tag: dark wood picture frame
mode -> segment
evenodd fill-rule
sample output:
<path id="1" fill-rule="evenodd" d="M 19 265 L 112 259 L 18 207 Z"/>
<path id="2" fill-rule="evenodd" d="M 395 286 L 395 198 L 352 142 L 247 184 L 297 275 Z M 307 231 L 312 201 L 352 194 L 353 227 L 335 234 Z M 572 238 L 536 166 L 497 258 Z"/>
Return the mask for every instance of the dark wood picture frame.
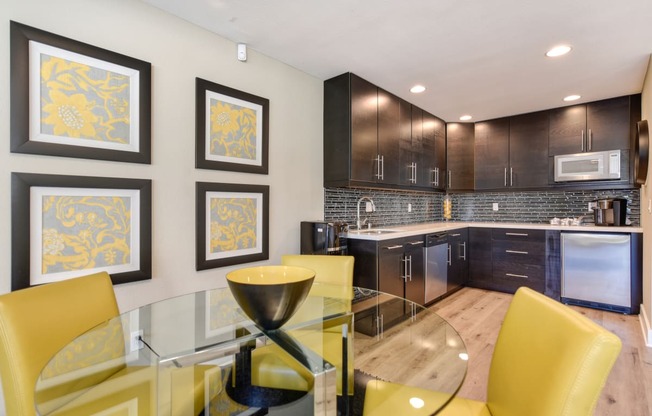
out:
<path id="1" fill-rule="evenodd" d="M 10 49 L 11 63 L 10 86 L 11 123 L 10 130 L 10 152 L 33 154 L 148 164 L 151 163 L 151 64 L 147 62 L 41 30 L 11 20 L 10 25 Z M 134 127 L 134 138 L 130 145 L 137 144 L 137 148 L 131 149 L 126 145 L 114 145 L 105 140 L 94 143 L 91 139 L 78 143 L 34 140 L 36 132 L 30 132 L 30 95 L 35 94 L 40 97 L 41 91 L 30 93 L 30 64 L 35 65 L 30 59 L 30 41 L 81 56 L 85 59 L 100 61 L 108 65 L 113 65 L 128 69 L 137 75 L 137 100 L 130 97 L 129 106 L 137 102 L 137 108 L 130 112 L 137 120 L 130 120 L 130 125 L 137 123 L 137 128 Z M 49 135 L 68 140 L 70 137 Z M 101 146 L 115 146 L 107 149 Z"/>
<path id="2" fill-rule="evenodd" d="M 269 110 L 270 104 L 268 99 L 251 94 L 196 77 L 196 168 L 263 174 L 268 174 L 269 124 Z M 211 134 L 207 126 L 213 120 L 206 115 L 211 109 L 207 102 L 210 96 L 223 100 L 240 108 L 252 107 L 249 110 L 256 114 L 255 120 L 261 124 L 256 130 L 256 159 L 241 158 L 224 155 L 207 155 L 207 148 L 210 148 Z M 227 120 L 240 128 L 239 132 L 242 134 L 242 125 L 233 120 Z M 235 112 L 225 112 L 224 117 L 230 117 Z"/>
<path id="3" fill-rule="evenodd" d="M 12 173 L 11 177 L 12 199 L 12 229 L 11 233 L 12 255 L 12 291 L 32 286 L 31 263 L 32 259 L 31 238 L 31 210 L 32 206 L 31 195 L 32 187 L 73 188 L 79 188 L 103 190 L 132 190 L 138 192 L 139 200 L 138 236 L 139 240 L 138 269 L 115 273 L 110 273 L 113 284 L 118 284 L 150 279 L 152 274 L 151 201 L 151 194 L 152 182 L 146 179 L 137 179 L 54 175 L 27 173 Z M 86 275 L 97 271 L 86 271 L 81 269 L 79 275 Z"/>
<path id="4" fill-rule="evenodd" d="M 231 184 L 223 183 L 196 182 L 196 270 L 202 270 L 227 266 L 238 264 L 265 260 L 269 259 L 269 186 L 265 185 Z M 236 249 L 216 254 L 215 258 L 209 258 L 207 247 L 207 239 L 211 234 L 211 222 L 207 219 L 208 213 L 207 206 L 209 193 L 214 193 L 225 197 L 238 198 L 256 199 L 255 213 L 257 218 L 255 231 L 257 240 L 255 248 Z M 238 225 L 229 230 L 235 239 L 242 237 L 241 230 L 251 231 L 251 227 L 243 227 L 244 223 L 230 224 L 228 225 Z"/>

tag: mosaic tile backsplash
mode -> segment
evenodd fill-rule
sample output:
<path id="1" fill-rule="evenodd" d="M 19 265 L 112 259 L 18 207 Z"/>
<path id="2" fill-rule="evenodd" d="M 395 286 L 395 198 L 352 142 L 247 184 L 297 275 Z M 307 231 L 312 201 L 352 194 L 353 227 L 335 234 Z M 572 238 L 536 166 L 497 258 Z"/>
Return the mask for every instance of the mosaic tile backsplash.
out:
<path id="1" fill-rule="evenodd" d="M 452 194 L 452 221 L 547 223 L 553 218 L 577 217 L 589 213 L 588 206 L 589 202 L 603 198 L 622 197 L 628 199 L 628 218 L 634 226 L 640 226 L 640 191 L 636 189 L 626 190 L 575 191 L 518 192 L 495 193 L 491 192 L 481 192 Z M 342 221 L 355 226 L 358 199 L 363 196 L 371 197 L 376 207 L 376 212 L 365 212 L 365 203 L 360 204 L 360 219 L 367 219 L 374 227 L 399 225 L 438 221 L 443 221 L 443 203 L 444 193 L 424 193 L 405 191 L 365 189 L 325 188 L 325 198 L 324 217 L 326 221 Z M 493 203 L 498 203 L 498 211 L 493 211 Z"/>

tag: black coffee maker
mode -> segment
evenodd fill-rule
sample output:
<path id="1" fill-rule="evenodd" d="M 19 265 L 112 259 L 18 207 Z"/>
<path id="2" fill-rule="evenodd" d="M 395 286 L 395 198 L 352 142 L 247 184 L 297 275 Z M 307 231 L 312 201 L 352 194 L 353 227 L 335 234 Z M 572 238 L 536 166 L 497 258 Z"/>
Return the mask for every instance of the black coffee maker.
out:
<path id="1" fill-rule="evenodd" d="M 347 246 L 347 241 L 345 234 L 348 228 L 347 223 L 336 222 L 314 221 L 301 221 L 301 248 L 301 254 L 341 255 L 345 255 L 348 253 Z"/>
<path id="2" fill-rule="evenodd" d="M 596 201 L 596 208 L 593 209 L 595 225 L 602 226 L 626 226 L 627 210 L 627 199 L 623 198 L 609 198 L 607 199 L 601 199 Z"/>

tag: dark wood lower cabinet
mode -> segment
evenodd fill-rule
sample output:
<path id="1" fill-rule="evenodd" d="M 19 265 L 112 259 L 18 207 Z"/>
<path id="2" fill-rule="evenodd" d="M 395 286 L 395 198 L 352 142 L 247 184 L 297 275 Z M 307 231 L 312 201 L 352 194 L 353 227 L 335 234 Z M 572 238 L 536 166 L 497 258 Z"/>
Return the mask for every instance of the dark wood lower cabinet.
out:
<path id="1" fill-rule="evenodd" d="M 468 286 L 513 293 L 523 285 L 557 299 L 560 285 L 558 232 L 545 230 L 488 228 L 469 228 L 470 262 Z"/>

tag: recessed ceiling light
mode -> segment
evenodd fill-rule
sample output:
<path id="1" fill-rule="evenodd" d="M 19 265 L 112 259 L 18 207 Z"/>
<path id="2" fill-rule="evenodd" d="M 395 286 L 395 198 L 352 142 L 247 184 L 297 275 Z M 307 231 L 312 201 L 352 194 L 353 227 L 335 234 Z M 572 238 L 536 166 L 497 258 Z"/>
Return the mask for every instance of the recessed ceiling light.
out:
<path id="1" fill-rule="evenodd" d="M 564 55 L 571 51 L 572 47 L 565 45 L 558 45 L 549 50 L 546 54 L 546 56 L 551 57 L 556 57 Z"/>
<path id="2" fill-rule="evenodd" d="M 464 115 L 460 117 L 459 120 L 463 121 L 467 121 L 472 119 L 472 116 L 470 115 Z"/>
<path id="3" fill-rule="evenodd" d="M 414 85 L 410 90 L 410 92 L 415 93 L 420 93 L 425 91 L 426 89 L 424 86 L 420 85 Z"/>
<path id="4" fill-rule="evenodd" d="M 570 95 L 563 98 L 564 101 L 574 101 L 579 99 L 582 97 L 579 95 Z"/>

